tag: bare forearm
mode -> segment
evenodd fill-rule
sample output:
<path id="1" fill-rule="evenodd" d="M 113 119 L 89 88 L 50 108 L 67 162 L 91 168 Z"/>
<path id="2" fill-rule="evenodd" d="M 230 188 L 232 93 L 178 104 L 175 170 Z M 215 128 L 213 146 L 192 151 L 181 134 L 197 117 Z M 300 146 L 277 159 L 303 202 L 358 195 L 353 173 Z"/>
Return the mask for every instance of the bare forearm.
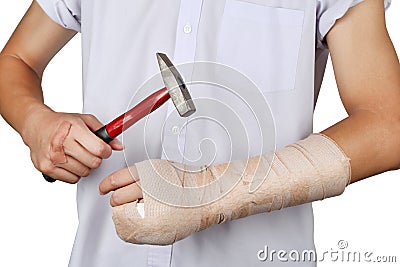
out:
<path id="1" fill-rule="evenodd" d="M 351 182 L 355 182 L 360 180 L 389 170 L 398 169 L 400 166 L 400 161 L 399 157 L 400 153 L 400 116 L 392 114 L 381 115 L 367 111 L 362 111 L 350 116 L 344 120 L 325 130 L 322 133 L 328 136 L 337 142 L 351 160 L 351 165 L 352 175 Z"/>
<path id="2" fill-rule="evenodd" d="M 4 119 L 17 131 L 22 134 L 24 128 L 24 124 L 29 115 L 38 109 L 50 109 L 43 104 L 43 96 L 41 86 L 41 79 L 36 72 L 32 69 L 21 59 L 16 56 L 7 54 L 0 54 L 0 112 Z"/>
<path id="3" fill-rule="evenodd" d="M 34 110 L 50 109 L 43 104 L 43 97 L 40 83 L 42 74 L 48 63 L 54 56 L 76 33 L 75 31 L 66 29 L 55 23 L 48 17 L 37 3 L 34 0 L 4 48 L 0 54 L 0 113 L 10 125 L 20 133 L 23 131 L 25 122 L 28 116 L 32 114 Z"/>

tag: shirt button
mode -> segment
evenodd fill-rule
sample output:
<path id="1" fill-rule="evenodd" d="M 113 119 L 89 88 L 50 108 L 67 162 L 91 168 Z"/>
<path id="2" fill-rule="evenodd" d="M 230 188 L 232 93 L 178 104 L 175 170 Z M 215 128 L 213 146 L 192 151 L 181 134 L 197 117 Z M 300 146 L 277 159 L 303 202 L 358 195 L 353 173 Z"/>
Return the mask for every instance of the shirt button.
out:
<path id="1" fill-rule="evenodd" d="M 180 128 L 178 126 L 174 126 L 173 128 L 172 126 L 172 132 L 174 135 L 178 135 L 179 133 Z"/>
<path id="2" fill-rule="evenodd" d="M 192 32 L 192 28 L 190 24 L 187 24 L 185 25 L 183 31 L 184 29 L 184 33 L 188 34 Z"/>

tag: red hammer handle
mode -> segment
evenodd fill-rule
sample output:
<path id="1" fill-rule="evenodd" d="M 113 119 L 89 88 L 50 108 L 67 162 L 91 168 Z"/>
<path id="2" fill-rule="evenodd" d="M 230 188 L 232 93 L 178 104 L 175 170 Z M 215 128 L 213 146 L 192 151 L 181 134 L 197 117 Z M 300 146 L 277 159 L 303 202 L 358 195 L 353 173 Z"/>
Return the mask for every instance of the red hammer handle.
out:
<path id="1" fill-rule="evenodd" d="M 124 131 L 130 127 L 138 121 L 158 108 L 167 101 L 170 97 L 167 89 L 163 88 L 152 94 L 142 101 L 137 105 L 125 113 L 121 115 L 94 133 L 104 141 L 108 143 Z"/>

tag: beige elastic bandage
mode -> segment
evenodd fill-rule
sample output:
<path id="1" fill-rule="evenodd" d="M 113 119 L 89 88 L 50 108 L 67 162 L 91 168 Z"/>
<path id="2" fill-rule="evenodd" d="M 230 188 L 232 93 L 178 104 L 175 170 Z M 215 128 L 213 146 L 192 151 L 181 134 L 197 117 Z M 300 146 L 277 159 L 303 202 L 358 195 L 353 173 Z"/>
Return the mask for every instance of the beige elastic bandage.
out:
<path id="1" fill-rule="evenodd" d="M 140 180 L 140 184 L 143 189 L 144 211 L 141 215 L 137 207 L 139 203 L 135 202 L 113 208 L 113 218 L 117 232 L 121 239 L 131 243 L 142 244 L 168 245 L 184 238 L 195 232 L 203 230 L 213 225 L 263 212 L 267 212 L 339 195 L 343 192 L 350 181 L 350 160 L 337 145 L 334 141 L 321 134 L 312 134 L 307 138 L 290 145 L 274 153 L 267 154 L 241 161 L 236 161 L 216 165 L 197 172 L 193 172 L 194 168 L 163 160 L 153 160 L 141 162 L 136 164 Z M 252 185 L 258 186 L 252 189 Z"/>

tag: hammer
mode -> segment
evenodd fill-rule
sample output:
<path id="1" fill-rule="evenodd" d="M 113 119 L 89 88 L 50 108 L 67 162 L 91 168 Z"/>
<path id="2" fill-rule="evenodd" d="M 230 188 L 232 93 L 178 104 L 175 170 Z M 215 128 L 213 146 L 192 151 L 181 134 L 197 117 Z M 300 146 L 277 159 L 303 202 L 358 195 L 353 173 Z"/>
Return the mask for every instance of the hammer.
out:
<path id="1" fill-rule="evenodd" d="M 146 116 L 161 106 L 170 98 L 171 98 L 178 112 L 181 117 L 188 117 L 196 111 L 193 101 L 186 86 L 182 77 L 165 53 L 156 53 L 157 58 L 162 77 L 165 87 L 157 91 L 146 98 L 134 107 L 101 128 L 94 132 L 94 134 L 107 143 L 109 143 L 120 134 L 138 121 Z M 45 180 L 51 183 L 57 181 L 46 174 L 42 174 Z"/>

